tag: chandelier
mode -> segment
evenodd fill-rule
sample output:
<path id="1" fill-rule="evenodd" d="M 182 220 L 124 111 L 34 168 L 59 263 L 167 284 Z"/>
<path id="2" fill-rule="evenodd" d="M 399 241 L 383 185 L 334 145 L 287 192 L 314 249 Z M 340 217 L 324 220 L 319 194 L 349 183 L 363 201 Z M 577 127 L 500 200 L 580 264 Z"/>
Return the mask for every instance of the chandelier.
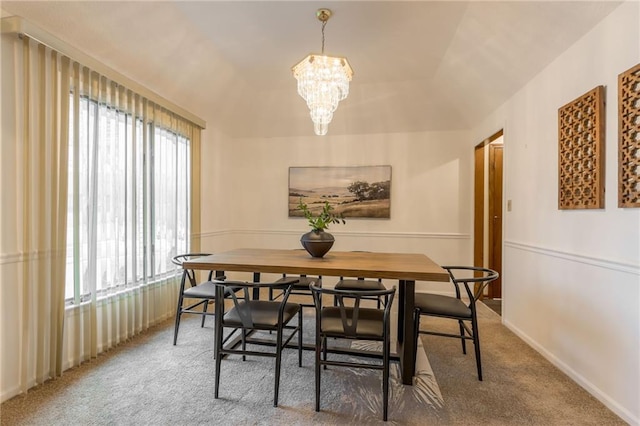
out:
<path id="1" fill-rule="evenodd" d="M 318 20 L 322 22 L 322 49 L 321 54 L 310 54 L 292 68 L 293 74 L 297 81 L 298 94 L 305 100 L 310 111 L 310 115 L 314 125 L 315 135 L 327 135 L 328 126 L 332 119 L 339 102 L 348 96 L 350 82 L 353 76 L 353 72 L 346 58 L 328 56 L 324 55 L 324 32 L 326 24 L 332 13 L 330 9 L 319 9 L 316 13 Z"/>

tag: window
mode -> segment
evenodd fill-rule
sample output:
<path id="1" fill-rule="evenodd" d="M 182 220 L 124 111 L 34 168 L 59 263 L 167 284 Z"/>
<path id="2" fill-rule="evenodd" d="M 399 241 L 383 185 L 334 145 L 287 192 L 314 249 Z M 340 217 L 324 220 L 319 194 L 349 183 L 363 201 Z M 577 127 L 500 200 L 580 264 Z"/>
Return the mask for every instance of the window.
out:
<path id="1" fill-rule="evenodd" d="M 170 259 L 176 254 L 188 251 L 190 230 L 190 139 L 148 117 L 148 106 L 135 96 L 112 83 L 97 81 L 98 89 L 88 94 L 83 92 L 81 83 L 76 85 L 78 93 L 71 92 L 69 122 L 69 182 L 67 240 L 67 260 L 65 297 L 69 303 L 79 303 L 92 297 L 93 292 L 97 298 L 152 282 L 176 271 Z"/>

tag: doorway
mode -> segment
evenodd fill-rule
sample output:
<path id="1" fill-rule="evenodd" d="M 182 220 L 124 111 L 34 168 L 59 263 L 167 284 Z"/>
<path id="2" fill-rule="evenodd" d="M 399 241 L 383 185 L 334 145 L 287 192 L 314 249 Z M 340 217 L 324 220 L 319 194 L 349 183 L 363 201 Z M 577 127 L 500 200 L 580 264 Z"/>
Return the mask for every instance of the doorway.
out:
<path id="1" fill-rule="evenodd" d="M 502 296 L 502 244 L 503 204 L 503 131 L 500 130 L 477 145 L 474 152 L 474 266 L 487 267 L 496 271 L 500 274 L 500 278 L 490 284 L 483 295 L 488 299 L 500 300 Z"/>

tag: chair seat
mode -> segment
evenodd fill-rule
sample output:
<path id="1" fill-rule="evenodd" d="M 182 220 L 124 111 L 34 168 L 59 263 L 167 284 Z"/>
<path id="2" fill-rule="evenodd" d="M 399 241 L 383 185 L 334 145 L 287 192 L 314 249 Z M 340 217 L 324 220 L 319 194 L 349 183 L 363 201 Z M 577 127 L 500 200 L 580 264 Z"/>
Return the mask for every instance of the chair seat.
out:
<path id="1" fill-rule="evenodd" d="M 321 286 L 321 279 L 312 277 L 295 277 L 300 281 L 294 283 L 292 288 L 295 290 L 309 290 L 309 285 L 314 282 L 316 286 Z M 286 278 L 282 278 L 276 281 L 276 283 L 282 282 L 284 280 L 292 278 L 287 276 Z"/>
<path id="2" fill-rule="evenodd" d="M 207 281 L 192 287 L 185 289 L 183 293 L 185 297 L 196 298 L 215 299 L 216 287 L 214 283 L 210 281 Z M 225 297 L 229 296 L 233 290 L 237 292 L 238 288 L 225 288 Z"/>
<path id="3" fill-rule="evenodd" d="M 423 313 L 433 315 L 452 316 L 472 319 L 472 311 L 464 302 L 454 297 L 428 293 L 415 293 L 415 308 L 420 310 Z"/>
<path id="4" fill-rule="evenodd" d="M 241 302 L 237 305 L 241 310 L 244 303 L 249 303 L 253 323 L 253 327 L 260 328 L 277 328 L 278 322 L 278 316 L 281 303 L 261 300 L 252 300 L 248 302 Z M 242 322 L 238 312 L 238 308 L 234 307 L 224 314 L 223 322 L 224 326 L 235 327 L 242 327 Z M 296 303 L 286 303 L 283 314 L 283 323 L 287 323 L 297 314 L 300 309 L 300 305 Z"/>
<path id="5" fill-rule="evenodd" d="M 384 311 L 376 309 L 364 308 L 360 307 L 359 312 L 356 333 L 356 337 L 366 339 L 368 338 L 379 339 L 383 338 L 384 315 Z M 341 336 L 345 335 L 340 309 L 340 307 L 323 307 L 321 317 L 321 328 L 324 333 L 329 336 L 337 335 Z M 345 309 L 347 319 L 353 317 L 353 308 L 347 306 Z"/>
<path id="6" fill-rule="evenodd" d="M 342 279 L 337 282 L 334 289 L 341 290 L 360 290 L 367 291 L 386 290 L 386 287 L 382 283 L 375 280 L 368 280 L 346 279 Z"/>

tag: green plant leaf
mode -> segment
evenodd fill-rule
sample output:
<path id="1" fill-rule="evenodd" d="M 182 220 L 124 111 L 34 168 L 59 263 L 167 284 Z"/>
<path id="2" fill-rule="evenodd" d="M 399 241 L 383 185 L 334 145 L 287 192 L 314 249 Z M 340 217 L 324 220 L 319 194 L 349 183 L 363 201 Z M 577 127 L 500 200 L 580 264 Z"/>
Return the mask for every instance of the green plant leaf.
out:
<path id="1" fill-rule="evenodd" d="M 313 231 L 319 231 L 328 229 L 330 223 L 339 224 L 347 224 L 341 214 L 336 214 L 332 212 L 333 208 L 328 201 L 325 201 L 322 211 L 317 217 L 314 217 L 307 204 L 302 201 L 302 196 L 299 201 L 298 207 L 307 219 Z"/>

